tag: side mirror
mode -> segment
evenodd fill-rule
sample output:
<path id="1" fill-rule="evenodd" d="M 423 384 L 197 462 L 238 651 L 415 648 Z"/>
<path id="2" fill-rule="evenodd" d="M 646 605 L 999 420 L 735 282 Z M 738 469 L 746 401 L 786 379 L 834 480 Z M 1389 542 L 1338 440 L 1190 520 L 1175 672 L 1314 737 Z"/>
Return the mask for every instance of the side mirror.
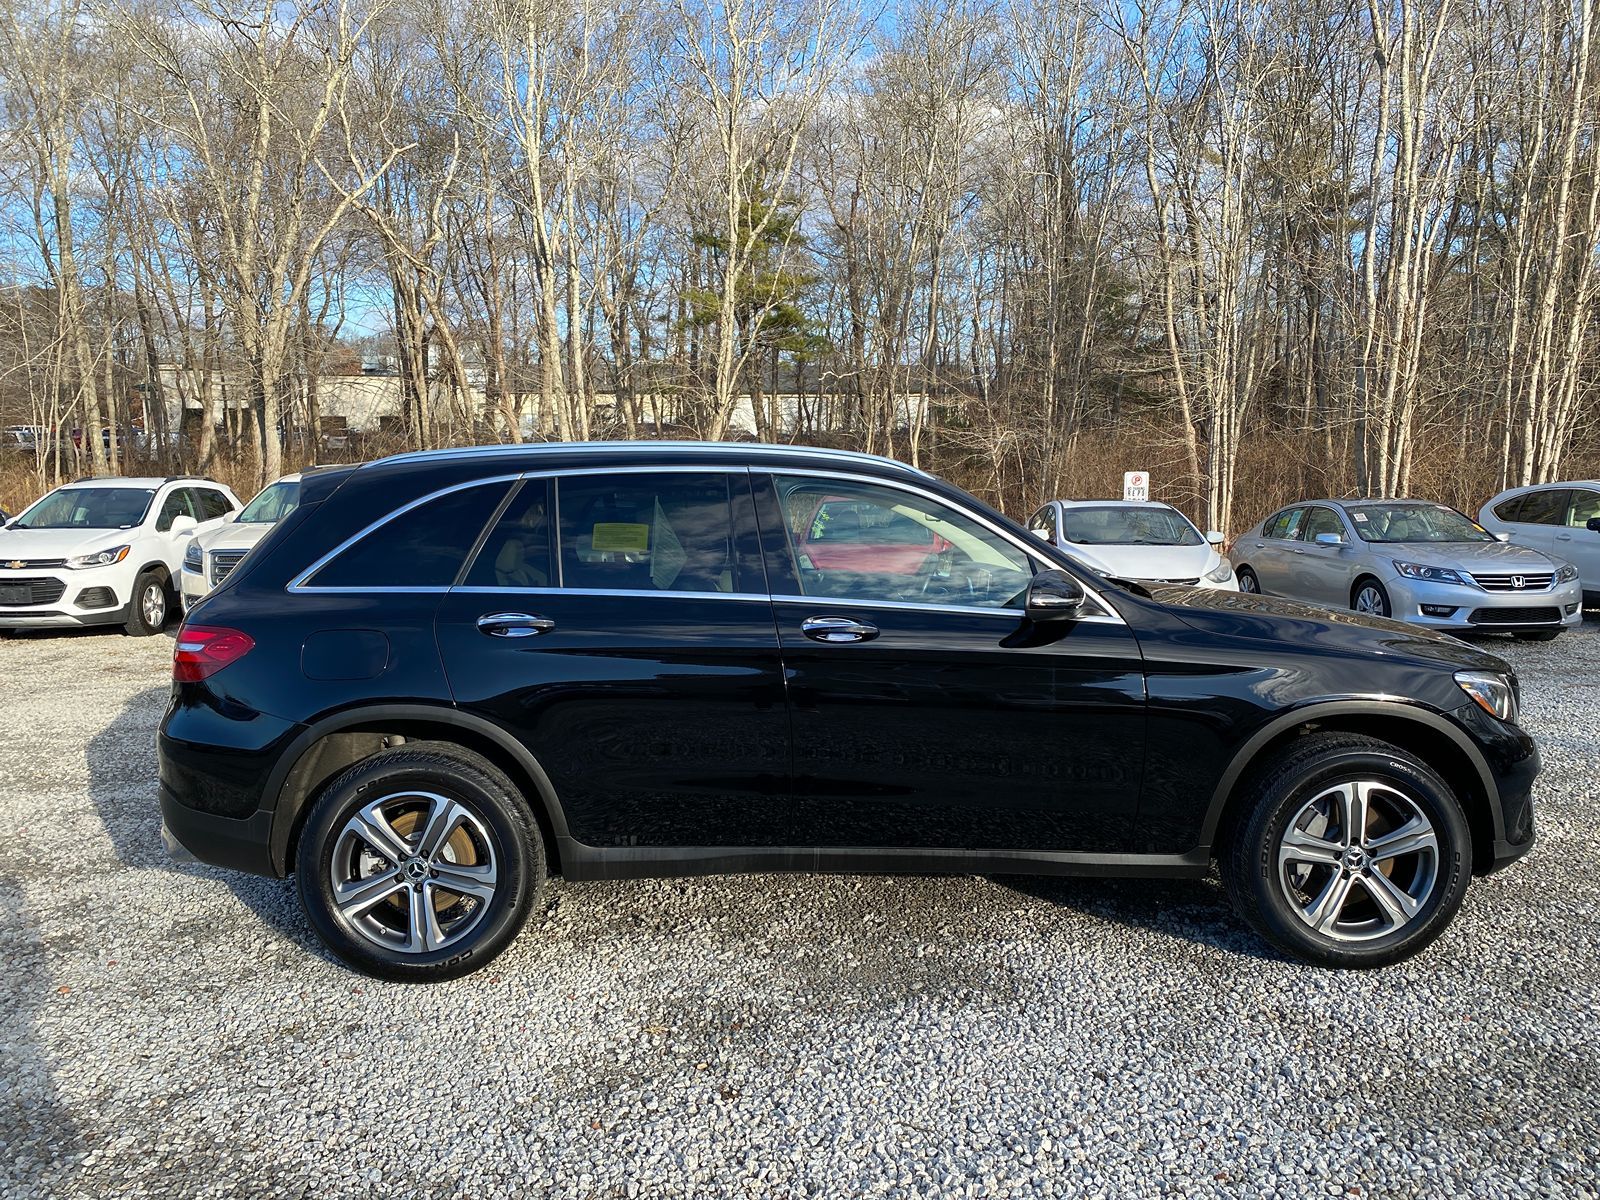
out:
<path id="1" fill-rule="evenodd" d="M 1497 541 L 1503 543 L 1508 543 L 1511 539 L 1511 534 L 1508 532 L 1498 532 L 1493 535 Z"/>
<path id="2" fill-rule="evenodd" d="M 1050 535 L 1048 530 L 1039 528 L 1035 528 L 1031 530 L 1041 539 L 1048 541 L 1050 540 Z"/>
<path id="3" fill-rule="evenodd" d="M 1032 621 L 1045 622 L 1072 619 L 1078 616 L 1084 605 L 1085 593 L 1081 584 L 1067 572 L 1049 568 L 1034 575 L 1026 594 L 1026 614 Z"/>
<path id="4" fill-rule="evenodd" d="M 1342 535 L 1334 532 L 1323 532 L 1315 535 L 1314 542 L 1318 546 L 1336 547 L 1345 545 L 1345 541 Z"/>
<path id="5" fill-rule="evenodd" d="M 177 515 L 173 519 L 168 531 L 178 536 L 191 535 L 196 528 L 198 523 L 192 516 L 184 515 Z"/>
<path id="6" fill-rule="evenodd" d="M 1586 523 L 1586 528 L 1592 532 L 1600 533 L 1600 517 L 1590 517 Z"/>
<path id="7" fill-rule="evenodd" d="M 1213 530 L 1207 532 L 1205 536 L 1208 543 L 1213 546 L 1220 546 L 1224 544 L 1225 540 L 1224 534 L 1219 531 Z"/>

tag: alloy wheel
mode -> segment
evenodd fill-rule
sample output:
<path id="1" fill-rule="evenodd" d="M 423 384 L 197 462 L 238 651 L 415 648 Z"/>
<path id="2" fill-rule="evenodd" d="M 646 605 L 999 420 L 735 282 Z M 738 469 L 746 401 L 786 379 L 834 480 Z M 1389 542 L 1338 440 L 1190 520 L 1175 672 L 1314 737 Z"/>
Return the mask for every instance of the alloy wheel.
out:
<path id="1" fill-rule="evenodd" d="M 488 911 L 498 886 L 498 869 L 493 842 L 482 819 L 460 802 L 432 792 L 410 791 L 390 794 L 365 805 L 347 819 L 335 842 L 330 868 L 333 908 L 340 922 L 368 941 L 387 950 L 411 954 L 430 954 L 459 942 L 476 927 Z"/>
<path id="2" fill-rule="evenodd" d="M 1283 892 L 1299 919 L 1319 934 L 1343 942 L 1367 941 L 1394 933 L 1416 918 L 1433 894 L 1439 871 L 1439 836 L 1418 802 L 1390 783 L 1367 779 L 1343 782 L 1323 790 L 1304 804 L 1285 828 L 1278 847 L 1278 873 Z"/>
<path id="3" fill-rule="evenodd" d="M 146 624 L 153 629 L 159 629 L 165 624 L 166 610 L 166 596 L 164 586 L 157 580 L 146 585 L 140 599 L 140 607 L 141 615 Z"/>
<path id="4" fill-rule="evenodd" d="M 1383 592 L 1373 585 L 1366 585 L 1359 590 L 1355 607 L 1358 612 L 1369 615 L 1388 616 L 1388 604 Z"/>
<path id="5" fill-rule="evenodd" d="M 1258 581 L 1252 572 L 1245 571 L 1238 574 L 1237 578 L 1239 590 L 1246 593 L 1259 593 Z"/>

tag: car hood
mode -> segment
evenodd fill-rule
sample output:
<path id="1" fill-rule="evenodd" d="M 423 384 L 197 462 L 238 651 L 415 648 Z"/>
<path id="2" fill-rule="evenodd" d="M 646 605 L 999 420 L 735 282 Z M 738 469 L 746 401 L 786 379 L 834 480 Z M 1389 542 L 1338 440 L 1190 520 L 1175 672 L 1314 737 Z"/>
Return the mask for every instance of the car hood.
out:
<path id="1" fill-rule="evenodd" d="M 1100 545 L 1087 547 L 1070 544 L 1066 547 L 1067 552 L 1104 574 L 1121 578 L 1143 580 L 1195 579 L 1216 566 L 1216 557 L 1210 545 L 1180 546 Z"/>
<path id="2" fill-rule="evenodd" d="M 1189 626 L 1205 634 L 1311 646 L 1341 653 L 1364 653 L 1377 656 L 1426 660 L 1457 669 L 1489 670 L 1511 673 L 1511 667 L 1502 659 L 1447 634 L 1389 619 L 1321 607 L 1259 594 L 1161 585 L 1147 587 L 1151 596 Z"/>
<path id="3" fill-rule="evenodd" d="M 248 550 L 257 544 L 273 527 L 272 523 L 257 522 L 243 523 L 229 521 L 216 528 L 198 536 L 197 540 L 203 549 L 208 552 L 219 550 Z"/>
<path id="4" fill-rule="evenodd" d="M 133 541 L 137 535 L 133 529 L 2 529 L 0 533 L 0 571 L 6 570 L 5 564 L 11 561 L 28 561 L 66 558 L 93 552 Z"/>
<path id="5" fill-rule="evenodd" d="M 1553 564 L 1550 556 L 1526 546 L 1497 542 L 1456 542 L 1397 543 L 1379 542 L 1368 544 L 1368 551 L 1377 556 L 1428 565 L 1474 571 L 1549 570 Z"/>

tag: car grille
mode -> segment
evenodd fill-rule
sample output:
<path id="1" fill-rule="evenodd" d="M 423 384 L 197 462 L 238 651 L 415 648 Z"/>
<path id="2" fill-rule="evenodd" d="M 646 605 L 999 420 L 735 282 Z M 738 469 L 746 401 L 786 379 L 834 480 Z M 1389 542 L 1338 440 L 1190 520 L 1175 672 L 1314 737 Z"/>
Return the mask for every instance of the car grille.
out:
<path id="1" fill-rule="evenodd" d="M 210 559 L 210 585 L 214 587 L 224 580 L 247 554 L 248 550 L 222 550 L 212 552 Z"/>
<path id="2" fill-rule="evenodd" d="M 1515 607 L 1481 608 L 1474 611 L 1468 619 L 1472 624 L 1489 625 L 1504 625 L 1552 623 L 1561 621 L 1561 612 L 1558 607 Z"/>
<path id="3" fill-rule="evenodd" d="M 65 590 L 65 582 L 50 578 L 30 578 L 18 579 L 0 578 L 0 605 L 20 607 L 46 605 L 59 601 Z"/>
<path id="4" fill-rule="evenodd" d="M 1483 589 L 1490 592 L 1538 591 L 1547 589 L 1552 585 L 1554 577 L 1552 572 L 1519 574 L 1473 574 L 1472 579 Z"/>
<path id="5" fill-rule="evenodd" d="M 0 565 L 12 570 L 36 569 L 57 569 L 65 566 L 65 558 L 55 558 L 53 559 L 23 560 L 4 560 Z"/>

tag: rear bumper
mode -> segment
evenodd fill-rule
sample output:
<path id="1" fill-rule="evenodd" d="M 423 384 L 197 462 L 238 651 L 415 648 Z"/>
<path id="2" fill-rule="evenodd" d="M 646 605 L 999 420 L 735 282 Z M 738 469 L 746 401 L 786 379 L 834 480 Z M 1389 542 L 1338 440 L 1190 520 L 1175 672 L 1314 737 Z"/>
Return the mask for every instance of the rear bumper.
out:
<path id="1" fill-rule="evenodd" d="M 163 840 L 172 856 L 181 861 L 195 861 L 260 875 L 276 876 L 269 853 L 272 812 L 259 811 L 243 819 L 230 818 L 189 808 L 179 801 L 164 781 L 159 788 Z"/>

